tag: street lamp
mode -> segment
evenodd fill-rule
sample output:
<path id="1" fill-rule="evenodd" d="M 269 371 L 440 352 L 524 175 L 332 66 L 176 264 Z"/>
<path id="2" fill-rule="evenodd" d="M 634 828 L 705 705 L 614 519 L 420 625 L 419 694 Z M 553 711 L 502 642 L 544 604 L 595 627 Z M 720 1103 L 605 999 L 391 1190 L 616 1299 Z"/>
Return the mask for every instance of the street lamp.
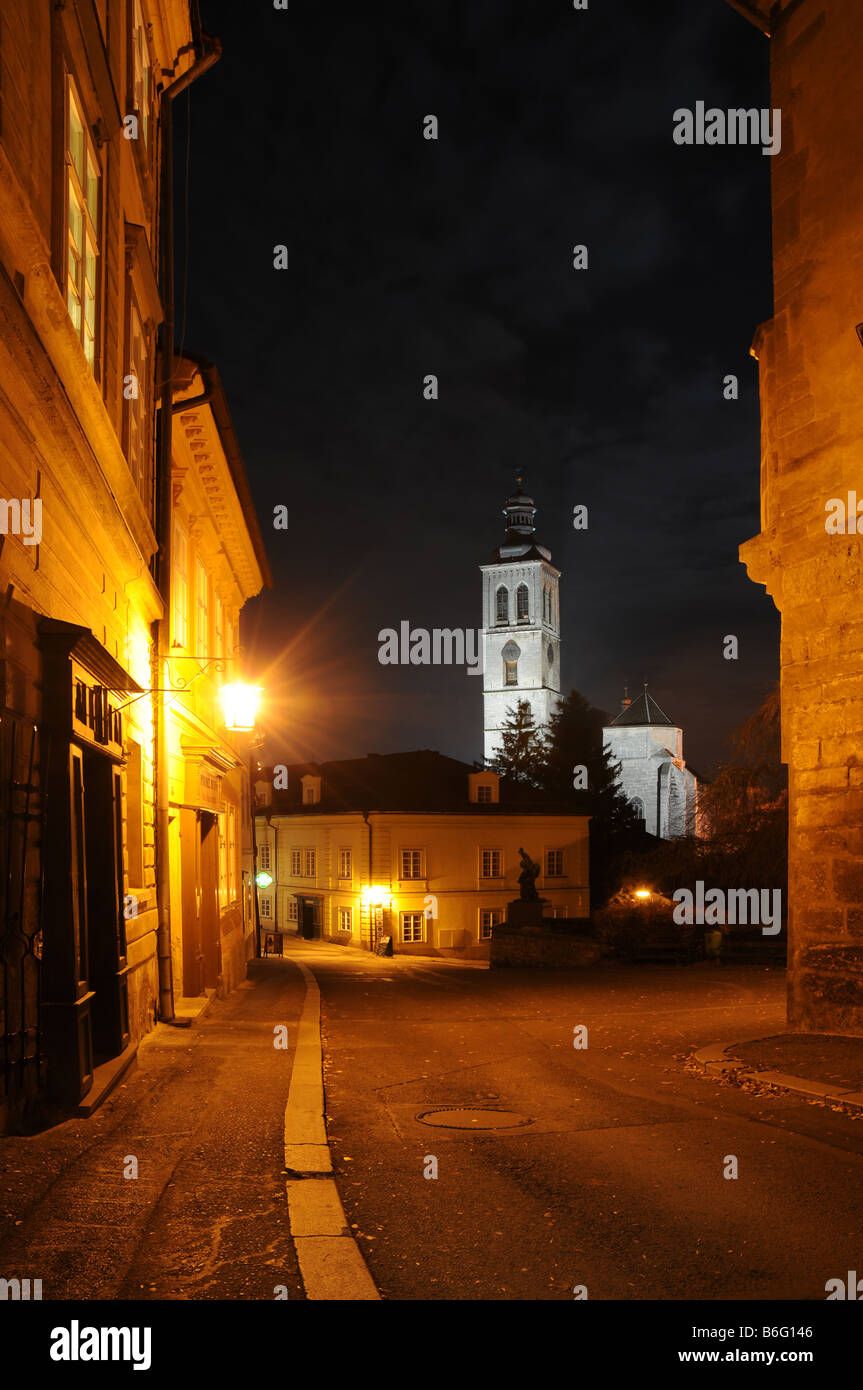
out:
<path id="1" fill-rule="evenodd" d="M 651 896 L 651 891 L 643 888 L 635 890 L 635 897 L 641 899 L 649 899 Z"/>
<path id="2" fill-rule="evenodd" d="M 225 728 L 232 731 L 250 732 L 254 730 L 258 706 L 258 698 L 262 687 L 237 682 L 221 686 L 219 693 L 223 708 Z"/>

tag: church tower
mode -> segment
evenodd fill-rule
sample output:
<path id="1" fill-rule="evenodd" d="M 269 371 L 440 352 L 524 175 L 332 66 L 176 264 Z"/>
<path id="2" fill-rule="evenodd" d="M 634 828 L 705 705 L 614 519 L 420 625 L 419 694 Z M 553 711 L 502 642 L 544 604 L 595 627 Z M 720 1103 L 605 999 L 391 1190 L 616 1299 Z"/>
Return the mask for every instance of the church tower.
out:
<path id="1" fill-rule="evenodd" d="M 560 697 L 560 647 L 559 572 L 551 563 L 550 551 L 536 543 L 534 521 L 536 510 L 532 499 L 525 495 L 523 476 L 518 476 L 514 493 L 507 499 L 503 511 L 506 521 L 505 540 L 481 569 L 483 576 L 483 654 L 484 756 L 487 762 L 495 758 L 500 746 L 500 734 L 509 713 L 521 700 L 530 703 L 536 728 L 544 728 Z"/>

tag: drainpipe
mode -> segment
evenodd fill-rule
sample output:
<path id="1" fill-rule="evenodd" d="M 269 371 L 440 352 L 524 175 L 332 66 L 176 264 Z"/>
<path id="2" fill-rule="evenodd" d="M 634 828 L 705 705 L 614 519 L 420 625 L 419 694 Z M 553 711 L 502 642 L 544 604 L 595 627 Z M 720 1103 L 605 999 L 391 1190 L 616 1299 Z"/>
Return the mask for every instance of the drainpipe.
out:
<path id="1" fill-rule="evenodd" d="M 372 856 L 373 846 L 373 828 L 369 818 L 369 813 L 364 811 L 362 814 L 368 828 L 368 858 L 369 888 L 371 888 L 373 880 Z M 372 914 L 373 908 L 370 901 L 368 910 L 369 912 L 369 949 L 373 951 L 374 947 L 373 939 L 374 935 L 374 930 Z"/>
<path id="2" fill-rule="evenodd" d="M 160 225 L 161 290 L 164 312 L 162 333 L 159 449 L 157 463 L 157 577 L 163 616 L 153 624 L 154 680 L 154 744 L 156 900 L 158 917 L 157 944 L 160 1020 L 175 1024 L 170 915 L 169 833 L 169 798 L 167 752 L 167 715 L 169 696 L 162 691 L 164 667 L 169 653 L 170 623 L 172 523 L 172 486 L 171 482 L 174 348 L 174 276 L 172 120 L 172 100 L 219 60 L 222 48 L 218 40 L 202 32 L 196 3 L 192 9 L 195 61 L 188 70 L 163 90 L 160 98 L 161 154 Z"/>

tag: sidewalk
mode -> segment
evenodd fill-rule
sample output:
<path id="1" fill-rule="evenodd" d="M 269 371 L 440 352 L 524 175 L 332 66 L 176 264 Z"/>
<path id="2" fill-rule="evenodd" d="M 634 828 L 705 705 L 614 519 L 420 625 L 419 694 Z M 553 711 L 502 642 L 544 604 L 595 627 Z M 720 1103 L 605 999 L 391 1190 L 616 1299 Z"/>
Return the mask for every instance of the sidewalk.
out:
<path id="1" fill-rule="evenodd" d="M 863 1037 L 805 1033 L 788 1033 L 765 1037 L 751 1037 L 735 1043 L 715 1044 L 699 1050 L 691 1059 L 693 1067 L 708 1075 L 721 1076 L 736 1084 L 763 1087 L 781 1091 L 827 1105 L 840 1105 L 851 1113 L 863 1116 Z"/>
<path id="2" fill-rule="evenodd" d="M 41 1279 L 43 1299 L 274 1299 L 277 1285 L 292 1299 L 304 1297 L 288 1217 L 284 1171 L 284 1116 L 305 989 L 302 975 L 286 961 L 251 961 L 248 980 L 186 1030 L 159 1025 L 139 1046 L 136 1065 L 90 1119 L 73 1118 L 34 1135 L 0 1138 L 0 1278 Z M 287 1025 L 291 1045 L 285 1050 L 274 1046 L 274 1029 Z"/>

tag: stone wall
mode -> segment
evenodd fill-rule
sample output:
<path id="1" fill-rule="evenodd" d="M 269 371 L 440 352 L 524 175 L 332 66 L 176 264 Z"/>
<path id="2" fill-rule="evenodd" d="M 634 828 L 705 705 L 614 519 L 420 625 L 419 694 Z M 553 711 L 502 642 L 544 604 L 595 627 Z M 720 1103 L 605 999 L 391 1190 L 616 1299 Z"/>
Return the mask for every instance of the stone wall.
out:
<path id="1" fill-rule="evenodd" d="M 544 928 L 528 928 L 513 930 L 503 927 L 494 929 L 491 945 L 490 967 L 521 967 L 572 968 L 594 965 L 601 955 L 598 943 L 590 938 Z M 557 925 L 562 925 L 562 920 L 558 918 Z"/>
<path id="2" fill-rule="evenodd" d="M 774 269 L 774 317 L 758 331 L 752 351 L 759 361 L 762 424 L 761 459 L 762 533 L 740 548 L 751 579 L 764 584 L 782 614 L 781 675 L 783 759 L 789 766 L 789 1021 L 796 1028 L 863 1033 L 863 559 L 857 530 L 830 535 L 825 526 L 829 501 L 863 493 L 859 446 L 863 428 L 863 352 L 854 327 L 863 317 L 863 173 L 858 134 L 863 121 L 860 57 L 863 47 L 863 5 L 857 0 L 804 0 L 801 4 L 785 2 L 774 19 L 771 46 L 772 106 L 782 110 L 782 152 L 771 159 Z"/>

